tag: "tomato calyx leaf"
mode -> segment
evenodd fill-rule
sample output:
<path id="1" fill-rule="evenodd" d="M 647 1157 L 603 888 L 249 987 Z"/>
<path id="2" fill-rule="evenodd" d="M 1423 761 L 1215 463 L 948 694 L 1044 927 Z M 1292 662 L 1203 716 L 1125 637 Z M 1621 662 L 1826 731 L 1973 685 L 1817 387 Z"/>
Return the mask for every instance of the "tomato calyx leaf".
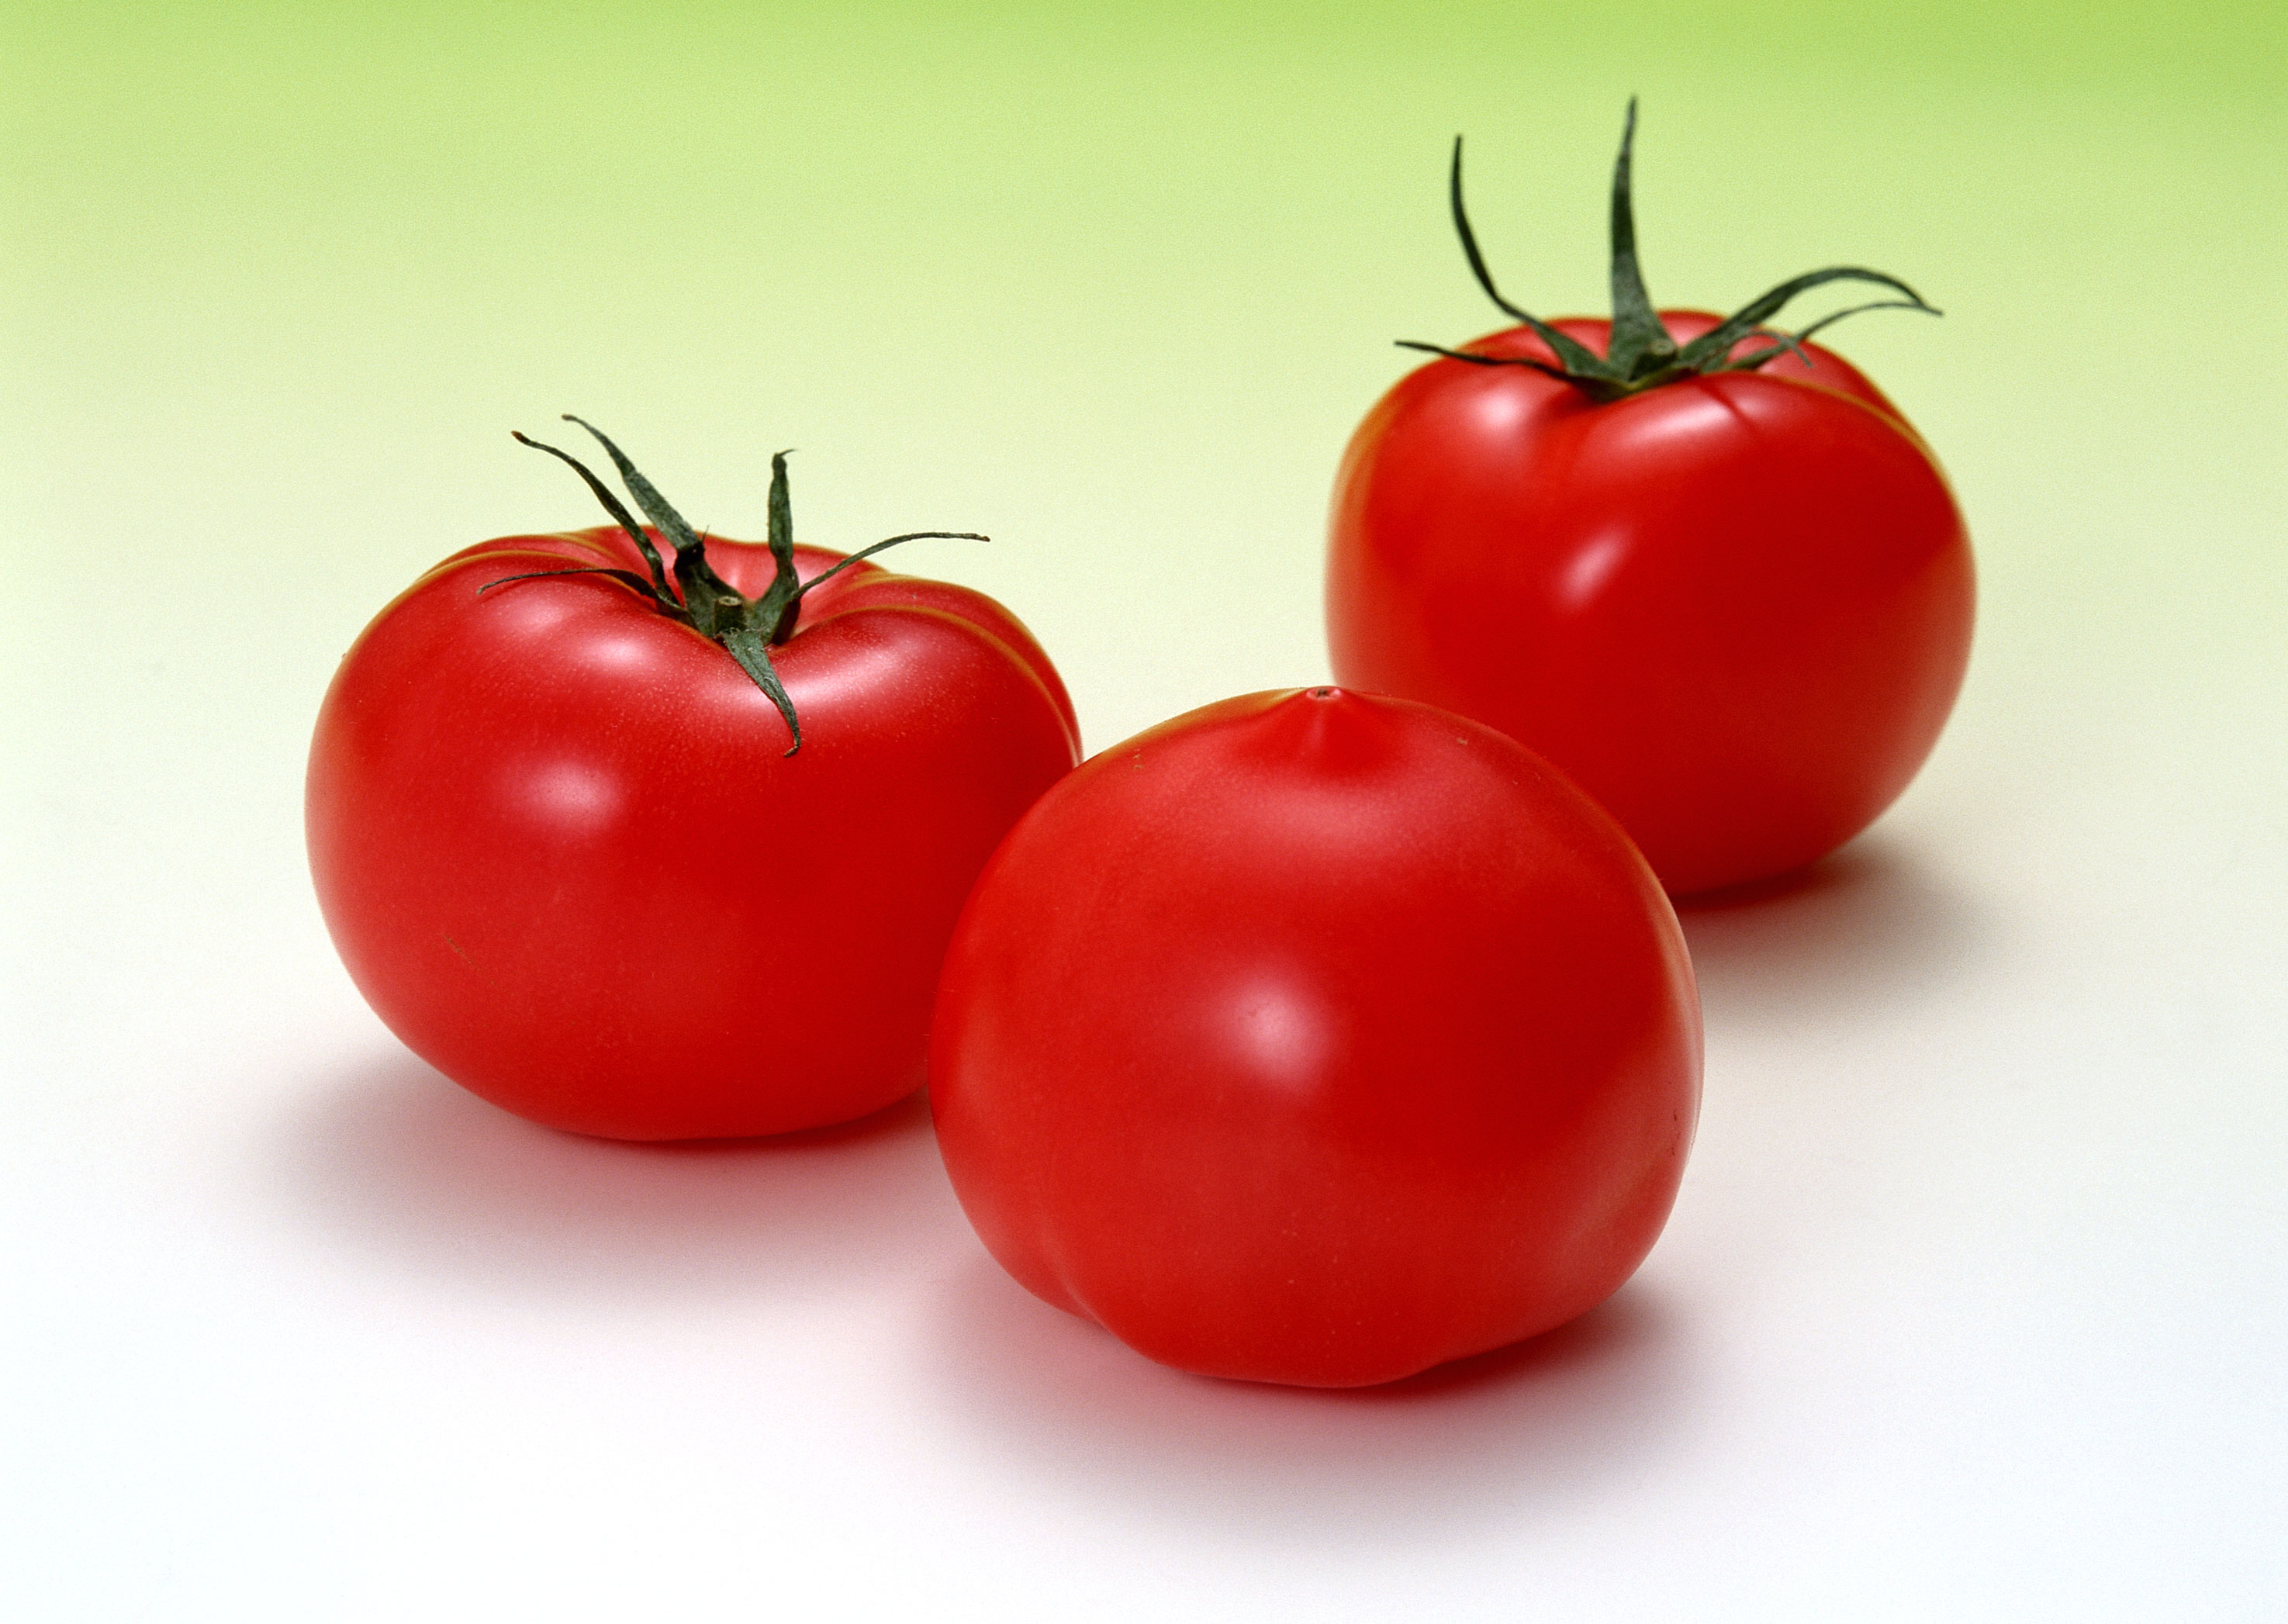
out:
<path id="1" fill-rule="evenodd" d="M 1891 274 L 1861 266 L 1832 266 L 1796 276 L 1768 290 L 1697 337 L 1680 345 L 1664 327 L 1647 291 L 1637 257 L 1633 199 L 1633 150 L 1638 102 L 1631 97 L 1614 171 L 1609 208 L 1611 321 L 1604 356 L 1506 299 L 1494 282 L 1467 215 L 1462 183 L 1462 137 L 1456 136 L 1450 169 L 1449 209 L 1473 276 L 1494 304 L 1538 337 L 1556 357 L 1555 364 L 1533 357 L 1490 356 L 1417 341 L 1399 340 L 1398 345 L 1479 366 L 1527 368 L 1570 384 L 1598 402 L 1613 400 L 1683 379 L 1719 372 L 1754 369 L 1786 353 L 1810 365 L 1800 346 L 1812 334 L 1845 317 L 1874 309 L 1911 309 L 1935 315 L 1942 313 L 1908 284 Z M 1904 297 L 1863 303 L 1833 313 L 1791 334 L 1766 324 L 1798 296 L 1818 286 L 1846 281 L 1879 285 Z M 1733 353 L 1744 341 L 1768 339 L 1768 345 L 1734 359 Z"/>
<path id="2" fill-rule="evenodd" d="M 979 533 L 926 531 L 894 535 L 848 555 L 806 582 L 801 579 L 794 551 L 786 450 L 773 455 L 767 541 L 776 568 L 772 582 L 761 596 L 750 599 L 721 577 L 706 558 L 706 537 L 692 527 L 601 430 L 568 412 L 563 418 L 584 428 L 605 448 L 629 494 L 649 523 L 649 531 L 589 467 L 568 452 L 512 430 L 518 443 L 546 453 L 572 468 L 639 551 L 650 578 L 615 566 L 587 566 L 528 572 L 488 582 L 479 591 L 518 582 L 562 575 L 602 574 L 647 598 L 657 611 L 719 644 L 770 700 L 787 726 L 792 741 L 783 755 L 792 757 L 802 748 L 801 728 L 791 700 L 775 669 L 769 651 L 794 635 L 806 594 L 854 564 L 904 542 L 926 538 L 990 540 Z M 667 540 L 674 555 L 671 567 L 655 545 L 650 529 Z"/>
<path id="3" fill-rule="evenodd" d="M 1674 366 L 1679 347 L 1660 320 L 1645 287 L 1636 257 L 1631 182 L 1637 103 L 1633 96 L 1627 107 L 1622 143 L 1617 162 L 1610 204 L 1609 236 L 1611 245 L 1609 282 L 1613 314 L 1605 363 L 1609 370 L 1631 380 L 1665 370 Z"/>

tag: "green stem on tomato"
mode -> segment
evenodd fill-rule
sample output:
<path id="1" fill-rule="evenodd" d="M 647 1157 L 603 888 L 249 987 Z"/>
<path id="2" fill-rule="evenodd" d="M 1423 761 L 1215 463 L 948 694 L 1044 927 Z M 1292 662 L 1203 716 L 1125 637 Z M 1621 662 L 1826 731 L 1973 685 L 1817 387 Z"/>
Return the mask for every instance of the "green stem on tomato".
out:
<path id="1" fill-rule="evenodd" d="M 1610 196 L 1610 283 L 1613 313 L 1604 357 L 1506 299 L 1496 287 L 1468 218 L 1462 188 L 1462 137 L 1456 137 L 1450 171 L 1450 209 L 1463 250 L 1475 280 L 1496 305 L 1541 337 L 1556 358 L 1554 364 L 1534 358 L 1487 356 L 1417 341 L 1397 341 L 1400 345 L 1478 366 L 1514 366 L 1539 371 L 1573 384 L 1597 401 L 1609 401 L 1699 375 L 1757 368 L 1785 351 L 1795 351 L 1810 334 L 1848 315 L 1872 309 L 1903 308 L 1941 314 L 1905 282 L 1885 273 L 1855 266 L 1831 266 L 1791 279 L 1759 296 L 1710 330 L 1680 347 L 1662 322 L 1645 289 L 1637 257 L 1633 202 L 1633 148 L 1637 102 L 1629 99 Z M 1789 301 L 1815 287 L 1839 281 L 1869 282 L 1887 288 L 1905 297 L 1867 303 L 1835 313 L 1791 335 L 1766 325 Z M 1733 360 L 1732 352 L 1744 340 L 1760 337 L 1775 340 L 1775 345 Z"/>
<path id="2" fill-rule="evenodd" d="M 570 465 L 636 547 L 650 572 L 648 580 L 631 570 L 600 566 L 530 572 L 488 582 L 480 591 L 516 582 L 567 574 L 604 574 L 649 598 L 658 612 L 698 631 L 720 646 L 773 703 L 790 730 L 790 757 L 801 749 L 801 730 L 794 706 L 771 660 L 770 649 L 786 643 L 796 630 L 802 598 L 811 589 L 863 558 L 907 541 L 928 538 L 989 540 L 978 533 L 925 531 L 891 536 L 847 556 L 805 583 L 795 558 L 785 450 L 774 455 L 768 501 L 768 544 L 776 570 L 764 594 L 750 599 L 722 578 L 707 558 L 704 535 L 695 531 L 607 435 L 582 418 L 565 413 L 564 418 L 585 429 L 605 448 L 637 506 L 673 551 L 673 565 L 668 566 L 647 531 L 589 467 L 562 449 L 512 431 L 512 439 Z"/>

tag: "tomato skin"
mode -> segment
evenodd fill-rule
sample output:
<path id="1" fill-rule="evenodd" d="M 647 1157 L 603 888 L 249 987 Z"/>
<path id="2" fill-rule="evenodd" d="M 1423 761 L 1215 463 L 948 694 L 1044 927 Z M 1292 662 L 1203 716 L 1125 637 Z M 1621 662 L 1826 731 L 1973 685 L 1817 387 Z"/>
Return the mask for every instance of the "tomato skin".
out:
<path id="1" fill-rule="evenodd" d="M 1547 764 L 1491 728 L 1402 700 L 1325 689 L 1247 695 L 1189 713 L 1094 757 L 1050 791 L 1013 830 L 981 875 L 949 948 L 932 1037 L 931 1097 L 945 1161 L 959 1200 L 991 1254 L 1026 1287 L 1164 1363 L 1209 1374 L 1323 1387 L 1376 1383 L 1531 1336 L 1585 1311 L 1619 1287 L 1648 1252 L 1670 1211 L 1697 1113 L 1701 1036 L 1691 969 L 1668 900 L 1618 827 Z"/>
<path id="2" fill-rule="evenodd" d="M 1524 368 L 1482 368 L 1442 358 L 1408 375 L 1370 411 L 1347 448 L 1333 498 L 1326 609 L 1337 679 L 1456 709 L 1510 733 L 1567 772 L 1626 827 L 1672 893 L 1683 894 L 1777 875 L 1815 860 L 1865 828 L 1902 792 L 1936 741 L 1967 665 L 1975 592 L 1967 535 L 1942 471 L 1895 408 L 1842 359 L 1810 344 L 1812 368 L 1784 356 L 1752 372 L 1707 374 L 1599 405 L 1576 387 Z M 1539 340 L 1521 328 L 1478 340 L 1474 353 L 1549 357 Z M 1571 320 L 1553 324 L 1601 353 L 1608 323 Z M 1680 342 L 1707 329 L 1714 316 L 1663 312 Z"/>
<path id="3" fill-rule="evenodd" d="M 509 574 L 581 565 L 644 567 L 626 536 L 610 527 L 489 542 L 447 558 L 380 614 L 346 655 L 322 706 L 308 765 L 306 826 L 314 877 L 328 927 L 353 978 L 385 1025 L 436 1068 L 503 1108 L 560 1129 L 630 1140 L 767 1135 L 848 1120 L 887 1105 L 920 1085 L 927 1017 L 942 946 L 976 871 L 1010 824 L 1077 758 L 1072 708 L 1045 657 L 1008 612 L 977 593 L 859 564 L 817 589 L 775 661 L 804 726 L 798 755 L 773 704 L 723 649 L 603 576 L 569 575 L 478 589 Z M 774 570 L 764 546 L 711 539 L 707 557 L 739 590 L 759 594 Z M 841 555 L 803 547 L 797 561 L 807 579 Z"/>

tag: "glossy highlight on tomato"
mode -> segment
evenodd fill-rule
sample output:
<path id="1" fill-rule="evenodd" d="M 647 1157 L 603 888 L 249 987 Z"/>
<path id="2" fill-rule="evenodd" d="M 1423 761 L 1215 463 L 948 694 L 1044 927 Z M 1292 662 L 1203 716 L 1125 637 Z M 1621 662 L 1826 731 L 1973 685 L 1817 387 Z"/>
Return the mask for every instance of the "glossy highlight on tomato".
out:
<path id="1" fill-rule="evenodd" d="M 948 952 L 932 1039 L 931 1098 L 948 1169 L 963 1206 L 991 1254 L 1027 1288 L 1163 1363 L 1215 1375 L 1326 1387 L 1380 1382 L 1534 1335 L 1585 1312 L 1621 1287 L 1652 1246 L 1671 1208 L 1696 1122 L 1701 1064 L 1697 996 L 1673 911 L 1620 828 L 1559 772 L 1495 730 L 1411 701 L 1325 688 L 1247 695 L 1189 713 L 1095 757 L 1047 793 L 1011 832 L 981 876 Z"/>
<path id="2" fill-rule="evenodd" d="M 1046 656 L 1008 610 L 972 590 L 855 563 L 803 598 L 791 635 L 769 653 L 803 732 L 798 752 L 773 699 L 719 644 L 669 617 L 629 584 L 647 565 L 625 529 L 600 528 L 489 541 L 449 557 L 381 613 L 345 658 L 322 707 L 309 762 L 306 804 L 311 866 L 328 927 L 356 986 L 398 1037 L 447 1075 L 507 1110 L 562 1129 L 632 1140 L 767 1135 L 848 1120 L 882 1107 L 921 1085 L 928 1014 L 944 943 L 977 871 L 1012 822 L 1077 759 L 1071 703 Z M 706 560 L 736 591 L 759 598 L 777 568 L 766 545 L 708 539 Z M 818 578 L 844 555 L 798 546 L 791 557 L 804 581 Z"/>
<path id="3" fill-rule="evenodd" d="M 1704 312 L 1636 310 L 1625 347 L 1613 321 L 1530 321 L 1486 336 L 1407 375 L 1367 415 L 1344 454 L 1332 502 L 1326 606 L 1332 666 L 1339 681 L 1455 709 L 1508 733 L 1569 772 L 1625 826 L 1672 893 L 1754 881 L 1805 865 L 1853 837 L 1893 802 L 1923 764 L 1948 717 L 1967 664 L 1975 595 L 1967 531 L 1945 477 L 1924 440 L 1879 389 L 1831 350 L 1762 325 L 1763 314 L 1803 286 L 1839 278 L 1876 281 L 1909 297 L 1882 302 L 1929 308 L 1895 278 L 1842 267 L 1794 280 L 1728 320 Z M 1625 145 L 1616 180 L 1616 309 L 1638 300 Z M 1458 147 L 1453 210 L 1474 269 L 1499 304 L 1461 209 Z"/>

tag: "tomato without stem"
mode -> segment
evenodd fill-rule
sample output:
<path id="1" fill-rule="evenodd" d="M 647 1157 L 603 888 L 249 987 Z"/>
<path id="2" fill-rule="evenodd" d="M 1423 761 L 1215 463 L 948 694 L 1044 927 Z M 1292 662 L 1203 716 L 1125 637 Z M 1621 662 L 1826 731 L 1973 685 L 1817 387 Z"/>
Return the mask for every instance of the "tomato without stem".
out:
<path id="1" fill-rule="evenodd" d="M 1369 414 L 1346 451 L 1333 496 L 1327 611 L 1337 679 L 1451 708 L 1510 733 L 1565 770 L 1621 820 L 1672 892 L 1688 892 L 1761 878 L 1808 863 L 1853 836 L 1895 799 L 1928 755 L 1950 711 L 1966 664 L 1975 595 L 1966 532 L 1942 472 L 1920 438 L 1875 386 L 1833 353 L 1760 323 L 1800 287 L 1849 277 L 1913 293 L 1881 273 L 1847 268 L 1796 279 L 1730 318 L 1650 308 L 1635 273 L 1625 144 L 1616 179 L 1615 321 L 1531 321 L 1449 353 L 1402 380 Z M 1460 205 L 1457 148 L 1455 215 L 1474 268 L 1492 292 Z"/>
<path id="2" fill-rule="evenodd" d="M 1618 1287 L 1648 1251 L 1670 1210 L 1696 1116 L 1701 1042 L 1692 975 L 1672 912 L 1644 862 L 1611 820 L 1543 761 L 1490 728 L 1407 701 L 1320 689 L 1236 698 L 1169 722 L 1095 757 L 1050 791 L 1014 828 L 981 875 L 949 949 L 931 1043 L 931 1095 L 945 1161 L 962 1204 L 992 1255 L 1031 1291 L 1171 1366 L 1219 1375 L 1331 1387 L 1382 1382 L 1533 1335 L 1587 1311 Z"/>
<path id="3" fill-rule="evenodd" d="M 945 940 L 978 868 L 1009 826 L 1077 757 L 1072 708 L 1049 661 L 1013 615 L 981 593 L 856 562 L 800 598 L 790 632 L 767 659 L 802 729 L 798 751 L 776 700 L 728 652 L 640 591 L 648 562 L 627 528 L 502 538 L 453 554 L 381 613 L 345 658 L 321 709 L 309 763 L 306 808 L 311 864 L 326 923 L 355 983 L 392 1031 L 443 1073 L 504 1108 L 560 1129 L 636 1140 L 764 1135 L 848 1120 L 883 1106 L 920 1085 L 930 1002 Z M 703 552 L 711 585 L 759 600 L 781 576 L 770 546 L 710 539 Z M 815 581 L 843 556 L 779 535 L 797 580 Z M 643 543 L 656 551 L 672 538 L 646 527 Z"/>

